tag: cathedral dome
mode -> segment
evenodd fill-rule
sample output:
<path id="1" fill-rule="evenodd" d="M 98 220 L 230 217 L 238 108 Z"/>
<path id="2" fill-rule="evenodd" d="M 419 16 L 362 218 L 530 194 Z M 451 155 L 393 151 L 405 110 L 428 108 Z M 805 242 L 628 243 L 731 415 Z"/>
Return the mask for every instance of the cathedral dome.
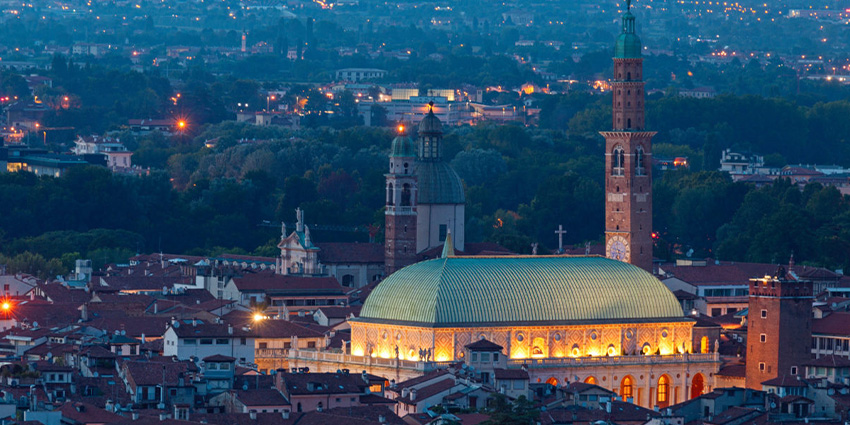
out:
<path id="1" fill-rule="evenodd" d="M 526 257 L 445 257 L 417 263 L 395 272 L 378 285 L 365 302 L 358 321 L 382 323 L 412 323 L 432 327 L 495 324 L 548 324 L 633 322 L 666 320 L 681 321 L 684 317 L 680 303 L 666 286 L 646 271 L 630 264 L 601 257 L 559 257 L 530 256 Z"/>
<path id="2" fill-rule="evenodd" d="M 390 157 L 417 157 L 416 147 L 413 141 L 407 136 L 402 134 L 396 137 L 393 141 L 391 150 Z"/>
<path id="3" fill-rule="evenodd" d="M 442 133 L 442 126 L 441 122 L 437 116 L 433 112 L 433 104 L 432 102 L 430 111 L 420 122 L 418 131 L 420 135 L 425 134 Z"/>
<path id="4" fill-rule="evenodd" d="M 465 195 L 463 185 L 461 179 L 454 169 L 448 164 L 442 161 L 434 162 L 418 162 L 416 166 L 418 201 L 419 204 L 465 204 Z"/>

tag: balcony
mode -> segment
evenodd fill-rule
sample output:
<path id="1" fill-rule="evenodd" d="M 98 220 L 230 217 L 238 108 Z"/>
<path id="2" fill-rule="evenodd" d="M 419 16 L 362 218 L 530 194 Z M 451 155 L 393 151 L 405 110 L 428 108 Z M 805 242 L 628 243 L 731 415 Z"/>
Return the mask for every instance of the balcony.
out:
<path id="1" fill-rule="evenodd" d="M 555 367 L 559 368 L 601 366 L 650 365 L 693 363 L 711 363 L 720 361 L 718 353 L 693 354 L 683 353 L 685 354 L 661 355 L 643 355 L 623 356 L 577 357 L 530 359 L 509 359 L 507 368 L 518 368 L 525 364 L 531 369 Z"/>
<path id="2" fill-rule="evenodd" d="M 255 350 L 255 358 L 285 358 L 289 356 L 290 349 L 280 348 L 259 348 Z"/>
<path id="3" fill-rule="evenodd" d="M 529 369 L 550 368 L 571 368 L 617 366 L 638 365 L 663 365 L 691 363 L 716 363 L 720 361 L 719 353 L 693 354 L 683 354 L 663 355 L 605 356 L 597 357 L 525 359 L 509 359 L 506 366 L 511 369 L 517 369 L 526 364 Z M 387 359 L 378 357 L 356 356 L 346 354 L 303 350 L 289 350 L 289 359 L 308 361 L 335 363 L 343 363 L 349 365 L 374 366 L 388 367 L 426 372 L 434 369 L 443 368 L 455 362 L 450 361 L 438 362 L 428 362 L 408 360 Z"/>

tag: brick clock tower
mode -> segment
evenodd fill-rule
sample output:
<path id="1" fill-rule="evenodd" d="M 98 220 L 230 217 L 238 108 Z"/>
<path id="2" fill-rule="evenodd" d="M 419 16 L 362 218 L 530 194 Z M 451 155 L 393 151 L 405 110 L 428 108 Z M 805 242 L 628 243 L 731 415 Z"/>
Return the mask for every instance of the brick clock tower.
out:
<path id="1" fill-rule="evenodd" d="M 415 173 L 416 147 L 412 140 L 407 136 L 405 127 L 401 124 L 398 129 L 399 133 L 392 143 L 389 164 L 389 173 L 385 174 L 386 180 L 385 241 L 385 275 L 389 275 L 399 269 L 416 262 L 417 211 L 416 206 L 417 177 Z"/>
<path id="2" fill-rule="evenodd" d="M 811 359 L 811 348 L 810 350 L 813 294 L 812 282 L 788 280 L 785 269 L 781 266 L 775 276 L 751 279 L 749 287 L 749 304 L 747 322 L 746 388 L 761 390 L 763 382 L 776 378 L 794 379 L 804 378 L 804 363 Z"/>
<path id="3" fill-rule="evenodd" d="M 630 263 L 651 272 L 653 255 L 652 226 L 652 173 L 651 139 L 657 133 L 645 131 L 644 112 L 644 83 L 642 79 L 642 56 L 640 39 L 635 33 L 635 17 L 631 13 L 629 9 L 622 18 L 622 33 L 617 37 L 614 59 L 614 76 L 611 86 L 613 93 L 613 130 L 600 133 L 606 140 L 606 212 L 605 221 L 606 257 Z"/>

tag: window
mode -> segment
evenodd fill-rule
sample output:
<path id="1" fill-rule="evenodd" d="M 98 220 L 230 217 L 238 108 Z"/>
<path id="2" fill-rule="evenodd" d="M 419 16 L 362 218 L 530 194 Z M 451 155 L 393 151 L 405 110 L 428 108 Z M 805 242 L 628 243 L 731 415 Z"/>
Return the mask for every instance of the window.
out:
<path id="1" fill-rule="evenodd" d="M 624 151 L 622 147 L 618 146 L 614 150 L 612 154 L 612 168 L 611 175 L 616 176 L 624 176 Z"/>
<path id="2" fill-rule="evenodd" d="M 481 362 L 489 362 L 490 360 L 490 353 L 482 353 L 480 354 L 481 358 Z"/>
<path id="3" fill-rule="evenodd" d="M 640 146 L 638 146 L 635 152 L 635 171 L 636 175 L 643 176 L 641 175 L 646 175 L 645 160 L 644 149 Z"/>
<path id="4" fill-rule="evenodd" d="M 439 241 L 444 242 L 446 239 L 448 228 L 446 224 L 440 224 L 439 227 Z"/>
<path id="5" fill-rule="evenodd" d="M 219 369 L 222 370 L 230 370 L 230 364 L 228 363 L 220 363 L 219 365 Z"/>
<path id="6" fill-rule="evenodd" d="M 499 361 L 499 353 L 493 353 L 493 362 L 495 362 Z"/>
<path id="7" fill-rule="evenodd" d="M 262 349 L 267 349 L 267 344 L 266 342 L 262 342 L 258 344 L 259 347 L 257 348 Z"/>
<path id="8" fill-rule="evenodd" d="M 759 364 L 759 371 L 765 371 L 765 363 L 761 362 Z"/>
<path id="9" fill-rule="evenodd" d="M 201 339 L 200 342 L 201 345 L 211 345 L 213 344 L 213 340 L 211 339 Z"/>
<path id="10" fill-rule="evenodd" d="M 762 333 L 761 335 L 760 333 L 760 342 L 765 343 L 766 341 L 766 334 Z"/>
<path id="11" fill-rule="evenodd" d="M 657 392 L 657 402 L 665 408 L 669 401 L 669 379 L 666 375 L 662 375 L 659 379 L 658 383 Z"/>
<path id="12" fill-rule="evenodd" d="M 307 348 L 315 349 L 316 347 L 316 342 L 314 341 L 309 341 L 307 344 Z"/>
<path id="13" fill-rule="evenodd" d="M 243 338 L 240 339 L 240 344 L 243 345 L 247 345 L 247 339 L 243 337 Z"/>
<path id="14" fill-rule="evenodd" d="M 216 345 L 227 345 L 229 341 L 228 339 L 216 339 Z"/>
<path id="15" fill-rule="evenodd" d="M 347 274 L 343 276 L 342 281 L 342 285 L 348 287 L 352 286 L 353 280 L 354 282 L 354 276 L 350 274 Z"/>
<path id="16" fill-rule="evenodd" d="M 410 184 L 404 184 L 402 188 L 401 202 L 401 206 L 411 206 L 411 189 Z"/>
<path id="17" fill-rule="evenodd" d="M 477 362 L 478 360 L 478 353 L 473 352 L 471 355 L 471 361 L 473 362 Z"/>
<path id="18" fill-rule="evenodd" d="M 521 390 L 525 389 L 525 385 L 524 381 L 520 380 L 514 380 L 513 383 L 513 389 L 517 390 Z"/>
<path id="19" fill-rule="evenodd" d="M 791 369 L 791 374 L 793 375 L 797 375 L 798 370 L 797 366 L 792 366 Z"/>
<path id="20" fill-rule="evenodd" d="M 761 318 L 765 319 L 766 317 L 767 319 L 767 311 L 766 309 L 762 309 L 761 312 Z"/>
<path id="21" fill-rule="evenodd" d="M 716 317 L 722 315 L 722 309 L 720 308 L 712 308 L 711 311 L 711 315 L 712 317 Z"/>
<path id="22" fill-rule="evenodd" d="M 208 370 L 218 370 L 218 363 L 207 363 L 206 367 L 207 367 Z"/>

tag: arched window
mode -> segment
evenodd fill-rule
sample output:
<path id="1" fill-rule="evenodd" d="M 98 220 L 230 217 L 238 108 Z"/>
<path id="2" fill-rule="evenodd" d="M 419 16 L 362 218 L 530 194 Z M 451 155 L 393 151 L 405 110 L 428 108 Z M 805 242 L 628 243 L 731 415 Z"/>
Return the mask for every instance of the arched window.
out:
<path id="1" fill-rule="evenodd" d="M 704 390 L 705 383 L 703 375 L 698 373 L 694 377 L 692 381 L 690 398 L 692 399 L 698 397 L 703 394 Z"/>
<path id="2" fill-rule="evenodd" d="M 614 150 L 612 154 L 612 169 L 611 174 L 615 176 L 624 176 L 624 149 L 618 145 Z"/>
<path id="3" fill-rule="evenodd" d="M 667 375 L 663 375 L 658 379 L 657 394 L 657 405 L 662 408 L 669 406 L 670 386 L 670 379 Z"/>
<path id="4" fill-rule="evenodd" d="M 631 76 L 631 72 L 628 72 L 627 75 L 627 80 L 631 80 L 632 79 Z"/>
<path id="5" fill-rule="evenodd" d="M 551 378 L 547 379 L 546 383 L 552 386 L 553 386 L 557 387 L 558 383 L 558 380 L 554 377 L 549 377 Z"/>
<path id="6" fill-rule="evenodd" d="M 387 198 L 386 202 L 388 206 L 393 204 L 393 191 L 394 187 L 392 183 L 389 183 L 387 189 Z"/>
<path id="7" fill-rule="evenodd" d="M 402 189 L 401 202 L 401 206 L 410 206 L 411 204 L 411 191 L 410 184 L 404 184 Z"/>
<path id="8" fill-rule="evenodd" d="M 646 175 L 645 160 L 645 155 L 644 150 L 642 146 L 637 146 L 635 153 L 635 171 L 636 175 Z"/>
<path id="9" fill-rule="evenodd" d="M 632 125 L 631 123 L 631 119 L 630 117 L 627 121 L 627 129 L 631 129 Z"/>
<path id="10" fill-rule="evenodd" d="M 348 287 L 352 286 L 352 285 L 354 281 L 354 276 L 350 274 L 347 274 L 343 276 L 342 281 L 342 285 Z"/>
<path id="11" fill-rule="evenodd" d="M 620 395 L 623 401 L 628 401 L 628 399 L 633 398 L 633 388 L 634 382 L 632 376 L 625 376 L 621 382 L 620 389 Z"/>
<path id="12" fill-rule="evenodd" d="M 596 378 L 592 376 L 588 376 L 584 381 L 584 383 L 596 385 L 598 384 Z"/>
<path id="13" fill-rule="evenodd" d="M 297 405 L 297 412 L 302 412 L 302 406 L 301 402 L 298 402 Z"/>
<path id="14" fill-rule="evenodd" d="M 708 353 L 709 351 L 709 339 L 706 335 L 701 338 L 700 351 L 702 353 Z"/>

